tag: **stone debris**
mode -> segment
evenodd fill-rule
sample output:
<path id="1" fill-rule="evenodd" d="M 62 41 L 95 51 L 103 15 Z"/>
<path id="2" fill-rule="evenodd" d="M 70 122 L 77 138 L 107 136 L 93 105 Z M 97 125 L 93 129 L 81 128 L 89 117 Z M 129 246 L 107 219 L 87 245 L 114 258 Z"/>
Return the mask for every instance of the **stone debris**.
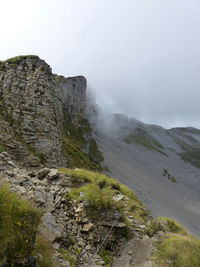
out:
<path id="1" fill-rule="evenodd" d="M 9 183 L 11 190 L 33 202 L 36 206 L 42 210 L 43 214 L 40 227 L 40 231 L 52 245 L 54 251 L 54 259 L 58 262 L 60 267 L 65 266 L 70 266 L 68 262 L 61 257 L 59 249 L 66 249 L 74 257 L 78 265 L 84 267 L 85 265 L 96 251 L 99 246 L 112 226 L 116 216 L 116 210 L 106 210 L 100 214 L 94 222 L 88 214 L 89 202 L 84 200 L 80 201 L 74 200 L 68 200 L 65 196 L 72 188 L 72 183 L 71 178 L 64 174 L 59 174 L 58 169 L 40 168 L 41 169 L 28 170 L 23 167 L 18 165 L 6 152 L 0 154 L 0 183 Z M 127 242 L 123 235 L 126 225 L 119 217 L 115 224 L 113 229 L 107 241 L 110 247 L 110 251 L 111 255 L 116 256 L 121 247 Z M 131 216 L 127 215 L 127 219 L 132 221 L 134 231 L 134 240 L 140 240 L 140 235 L 147 227 L 140 222 L 136 220 Z M 98 254 L 90 266 L 105 266 L 105 263 Z M 123 199 L 124 195 L 117 194 L 118 199 Z M 85 196 L 82 191 L 82 196 Z M 123 213 L 126 214 L 126 209 Z M 160 237 L 163 234 L 159 233 Z"/>

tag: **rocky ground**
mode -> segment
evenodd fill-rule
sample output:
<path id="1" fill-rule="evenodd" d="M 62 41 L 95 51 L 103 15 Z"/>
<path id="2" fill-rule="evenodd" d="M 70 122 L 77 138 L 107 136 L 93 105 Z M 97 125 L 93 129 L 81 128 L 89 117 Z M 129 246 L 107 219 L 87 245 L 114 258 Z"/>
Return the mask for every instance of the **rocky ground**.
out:
<path id="1" fill-rule="evenodd" d="M 40 234 L 52 245 L 54 252 L 54 259 L 57 266 L 86 266 L 90 259 L 94 254 L 115 221 L 115 210 L 102 212 L 95 224 L 87 214 L 87 208 L 89 204 L 87 201 L 79 202 L 75 200 L 67 200 L 65 196 L 74 186 L 74 180 L 65 174 L 61 173 L 56 169 L 43 168 L 35 170 L 28 170 L 21 166 L 6 152 L 0 153 L 0 181 L 4 184 L 9 184 L 11 190 L 23 197 L 26 198 L 43 211 L 42 220 L 40 226 Z M 113 266 L 119 267 L 125 264 L 125 266 L 148 266 L 146 265 L 130 265 L 135 261 L 134 254 L 141 249 L 144 254 L 139 253 L 143 259 L 149 258 L 153 249 L 152 244 L 154 239 L 147 237 L 143 238 L 146 226 L 136 220 L 131 216 L 127 217 L 130 223 L 133 234 L 133 238 L 128 245 L 126 245 L 122 251 L 121 248 L 126 244 L 126 240 L 123 235 L 125 224 L 118 218 L 111 233 L 106 243 L 110 253 L 111 257 L 116 257 Z M 95 255 L 90 266 L 105 266 L 105 262 L 99 255 Z M 65 251 L 68 251 L 76 264 L 72 265 L 66 259 Z M 123 196 L 120 195 L 114 199 L 117 201 Z M 127 246 L 129 250 L 126 254 Z M 145 241 L 146 246 L 143 247 Z"/>

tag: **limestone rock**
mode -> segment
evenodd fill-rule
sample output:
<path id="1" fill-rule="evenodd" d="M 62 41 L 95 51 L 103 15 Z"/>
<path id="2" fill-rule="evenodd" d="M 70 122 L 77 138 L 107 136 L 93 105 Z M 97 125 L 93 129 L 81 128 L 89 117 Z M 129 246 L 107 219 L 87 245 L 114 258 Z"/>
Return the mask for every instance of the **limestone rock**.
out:
<path id="1" fill-rule="evenodd" d="M 84 232 L 88 233 L 89 232 L 93 229 L 94 229 L 94 225 L 91 223 L 87 224 L 85 224 L 82 229 L 81 231 Z"/>
<path id="2" fill-rule="evenodd" d="M 26 166 L 37 166 L 41 163 L 49 165 L 60 165 L 66 162 L 62 153 L 62 142 L 63 122 L 67 119 L 76 125 L 80 119 L 84 117 L 86 93 L 86 79 L 81 76 L 66 78 L 52 74 L 52 70 L 48 64 L 37 56 L 21 56 L 4 61 L 0 61 L 0 89 L 1 87 L 0 107 L 2 118 L 0 118 L 0 126 L 1 130 L 0 137 L 0 144 L 6 147 L 14 155 L 19 159 L 25 162 Z"/>
<path id="3" fill-rule="evenodd" d="M 50 170 L 47 177 L 49 180 L 57 179 L 59 176 L 59 171 L 56 169 L 50 169 Z"/>
<path id="4" fill-rule="evenodd" d="M 123 199 L 124 199 L 124 195 L 120 194 L 117 194 L 113 196 L 113 200 L 115 201 L 119 201 Z"/>
<path id="5" fill-rule="evenodd" d="M 49 172 L 50 171 L 49 168 L 44 168 L 40 170 L 37 174 L 38 179 L 43 179 Z"/>

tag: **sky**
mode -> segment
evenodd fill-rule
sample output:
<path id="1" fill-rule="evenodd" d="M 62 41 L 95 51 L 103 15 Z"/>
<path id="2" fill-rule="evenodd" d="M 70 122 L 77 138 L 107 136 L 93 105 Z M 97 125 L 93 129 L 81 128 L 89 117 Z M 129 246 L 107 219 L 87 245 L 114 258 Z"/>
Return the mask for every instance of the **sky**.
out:
<path id="1" fill-rule="evenodd" d="M 105 111 L 115 113 L 123 113 L 147 123 L 158 124 L 167 128 L 181 126 L 191 126 L 200 128 L 200 6 L 200 0 L 27 0 L 0 0 L 0 61 L 19 55 L 34 54 L 38 55 L 52 67 L 53 72 L 67 77 L 79 75 L 84 75 L 87 79 L 88 87 L 94 91 L 98 103 Z"/>

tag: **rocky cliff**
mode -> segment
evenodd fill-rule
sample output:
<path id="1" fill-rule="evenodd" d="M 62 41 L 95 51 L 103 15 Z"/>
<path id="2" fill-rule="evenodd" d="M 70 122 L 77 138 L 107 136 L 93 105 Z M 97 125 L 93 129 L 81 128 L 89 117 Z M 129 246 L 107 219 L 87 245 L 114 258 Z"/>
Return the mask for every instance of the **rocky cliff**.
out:
<path id="1" fill-rule="evenodd" d="M 27 165 L 36 166 L 40 163 L 51 165 L 64 165 L 68 160 L 68 155 L 69 151 L 63 141 L 63 136 L 68 137 L 73 129 L 84 128 L 85 135 L 85 128 L 89 127 L 84 120 L 85 116 L 86 79 L 81 76 L 67 78 L 53 74 L 49 65 L 37 56 L 30 56 L 20 56 L 4 61 L 0 61 L 0 145 L 4 146 L 15 155 L 19 160 L 23 160 Z M 88 158 L 83 147 L 88 143 L 82 133 L 81 137 L 83 142 L 79 145 L 79 153 L 83 154 L 82 156 Z"/>

